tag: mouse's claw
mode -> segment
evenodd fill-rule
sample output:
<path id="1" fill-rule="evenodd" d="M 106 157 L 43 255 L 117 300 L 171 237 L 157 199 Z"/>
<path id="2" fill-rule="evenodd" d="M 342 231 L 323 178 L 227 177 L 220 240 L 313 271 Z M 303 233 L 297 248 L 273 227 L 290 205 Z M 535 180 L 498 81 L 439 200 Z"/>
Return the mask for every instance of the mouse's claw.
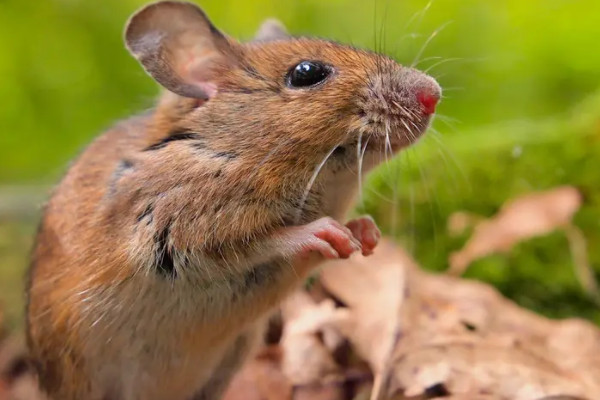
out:
<path id="1" fill-rule="evenodd" d="M 296 243 L 301 248 L 301 253 L 306 254 L 313 252 L 317 252 L 327 259 L 348 258 L 352 253 L 361 250 L 361 244 L 354 236 L 350 229 L 329 217 L 324 217 L 306 225 L 298 227 L 288 228 L 287 233 L 289 240 Z"/>
<path id="2" fill-rule="evenodd" d="M 363 255 L 367 256 L 373 253 L 373 251 L 381 237 L 381 233 L 374 220 L 369 216 L 363 216 L 349 221 L 346 225 L 351 231 L 354 237 L 361 243 L 362 253 Z"/>

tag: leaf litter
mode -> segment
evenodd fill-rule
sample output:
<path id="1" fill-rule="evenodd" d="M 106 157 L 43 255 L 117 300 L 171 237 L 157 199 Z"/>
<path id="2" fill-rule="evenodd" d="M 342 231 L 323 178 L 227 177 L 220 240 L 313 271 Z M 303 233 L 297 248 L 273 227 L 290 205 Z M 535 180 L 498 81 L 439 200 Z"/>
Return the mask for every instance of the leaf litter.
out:
<path id="1" fill-rule="evenodd" d="M 371 257 L 356 255 L 347 260 L 327 262 L 309 287 L 297 291 L 283 304 L 279 313 L 272 319 L 266 343 L 233 379 L 224 400 L 415 400 L 436 399 L 459 400 L 600 400 L 600 329 L 588 322 L 580 319 L 551 320 L 524 309 L 502 296 L 490 285 L 458 277 L 456 264 L 450 274 L 433 274 L 424 270 L 400 247 L 389 240 L 382 240 Z M 574 188 L 561 187 L 551 191 L 527 195 L 507 203 L 494 218 L 486 219 L 465 213 L 454 215 L 448 225 L 454 232 L 475 224 L 473 236 L 454 258 L 463 260 L 461 269 L 477 258 L 499 251 L 507 251 L 518 242 L 559 229 L 573 229 L 572 218 L 582 202 Z M 45 400 L 36 388 L 35 378 L 28 366 L 24 342 L 16 335 L 10 336 L 0 328 L 0 400 Z"/>
<path id="2" fill-rule="evenodd" d="M 583 198 L 578 189 L 572 186 L 564 185 L 549 190 L 527 194 L 505 203 L 496 215 L 488 219 L 468 212 L 460 211 L 450 216 L 448 223 L 448 230 L 451 235 L 456 235 L 473 226 L 473 233 L 463 248 L 451 254 L 449 260 L 449 272 L 455 275 L 462 275 L 471 263 L 483 257 L 496 253 L 508 253 L 516 244 L 529 239 L 549 234 L 555 231 L 562 231 L 567 238 L 577 278 L 586 292 L 596 303 L 600 305 L 600 291 L 587 256 L 587 245 L 583 233 L 573 222 L 573 217 L 582 206 Z"/>

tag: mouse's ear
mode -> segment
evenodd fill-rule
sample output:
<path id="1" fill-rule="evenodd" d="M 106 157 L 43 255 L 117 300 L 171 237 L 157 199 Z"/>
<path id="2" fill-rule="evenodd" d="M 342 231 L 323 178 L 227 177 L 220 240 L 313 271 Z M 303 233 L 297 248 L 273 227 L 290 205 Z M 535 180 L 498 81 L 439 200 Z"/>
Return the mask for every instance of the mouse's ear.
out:
<path id="1" fill-rule="evenodd" d="M 126 45 L 131 54 L 138 59 L 145 69 L 156 81 L 169 90 L 182 96 L 207 100 L 214 96 L 218 90 L 216 81 L 221 71 L 235 63 L 235 57 L 231 42 L 219 31 L 215 28 L 202 10 L 192 3 L 173 1 L 163 1 L 148 5 L 134 14 L 128 22 L 125 32 Z"/>
<path id="2" fill-rule="evenodd" d="M 257 41 L 268 41 L 273 40 L 286 39 L 290 37 L 286 29 L 283 24 L 279 21 L 275 19 L 266 19 L 262 24 L 256 34 L 254 40 Z"/>

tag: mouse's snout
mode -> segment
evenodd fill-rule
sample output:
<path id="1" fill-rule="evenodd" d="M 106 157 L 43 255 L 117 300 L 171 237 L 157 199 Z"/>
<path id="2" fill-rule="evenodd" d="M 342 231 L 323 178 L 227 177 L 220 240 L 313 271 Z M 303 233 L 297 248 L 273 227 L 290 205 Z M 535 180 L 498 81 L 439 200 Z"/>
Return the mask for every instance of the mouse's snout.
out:
<path id="1" fill-rule="evenodd" d="M 423 109 L 423 111 L 426 115 L 430 115 L 434 113 L 441 96 L 441 91 L 437 83 L 433 84 L 425 85 L 424 87 L 416 89 L 416 97 Z"/>
<path id="2" fill-rule="evenodd" d="M 407 68 L 390 61 L 386 68 L 380 68 L 378 72 L 372 75 L 367 87 L 365 101 L 360 104 L 364 116 L 362 120 L 365 128 L 376 137 L 384 137 L 391 142 L 393 147 L 401 147 L 417 140 L 426 130 L 441 98 L 442 90 L 436 80 L 422 72 L 412 68 Z"/>
<path id="3" fill-rule="evenodd" d="M 406 85 L 409 97 L 413 96 L 416 101 L 414 105 L 420 108 L 421 113 L 427 116 L 433 115 L 441 98 L 441 88 L 437 82 L 431 77 L 417 70 L 411 69 L 405 69 L 400 72 L 400 90 L 402 90 L 402 84 Z"/>

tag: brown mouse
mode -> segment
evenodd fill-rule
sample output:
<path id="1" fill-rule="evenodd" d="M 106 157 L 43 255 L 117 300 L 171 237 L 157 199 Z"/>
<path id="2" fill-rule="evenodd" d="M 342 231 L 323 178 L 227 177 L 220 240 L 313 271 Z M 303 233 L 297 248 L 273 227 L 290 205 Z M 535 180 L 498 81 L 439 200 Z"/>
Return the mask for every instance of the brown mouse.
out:
<path id="1" fill-rule="evenodd" d="M 27 328 L 28 342 L 42 387 L 53 400 L 183 400 L 218 399 L 233 373 L 261 339 L 264 322 L 272 310 L 326 258 L 346 258 L 356 251 L 370 255 L 381 234 L 367 216 L 342 224 L 365 172 L 417 139 L 427 128 L 442 91 L 432 78 L 416 70 L 402 66 L 386 56 L 320 39 L 289 37 L 279 25 L 269 21 L 260 31 L 257 40 L 241 43 L 215 29 L 201 9 L 190 3 L 166 1 L 145 6 L 130 19 L 125 34 L 127 48 L 166 91 L 153 111 L 122 122 L 96 139 L 76 160 L 47 203 L 35 245 L 28 286 Z"/>

